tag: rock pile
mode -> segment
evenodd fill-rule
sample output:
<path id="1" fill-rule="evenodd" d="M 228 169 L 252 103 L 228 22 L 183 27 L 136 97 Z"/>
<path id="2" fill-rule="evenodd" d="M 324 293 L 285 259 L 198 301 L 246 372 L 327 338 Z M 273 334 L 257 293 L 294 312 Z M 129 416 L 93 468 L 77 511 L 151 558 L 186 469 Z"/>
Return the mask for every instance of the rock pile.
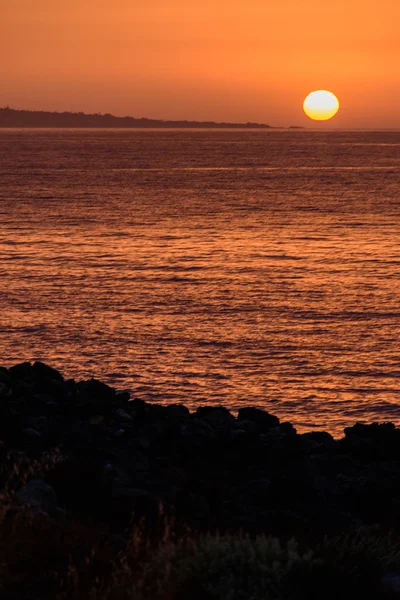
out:
<path id="1" fill-rule="evenodd" d="M 58 371 L 40 362 L 19 364 L 8 369 L 0 367 L 0 440 L 9 452 L 36 459 L 57 448 L 60 456 L 48 469 L 42 480 L 34 479 L 16 493 L 20 501 L 50 514 L 66 511 L 112 524 L 117 528 L 125 527 L 132 514 L 152 517 L 163 505 L 163 510 L 197 528 L 204 529 L 263 531 L 281 535 L 346 531 L 365 524 L 379 523 L 391 525 L 400 519 L 400 431 L 390 423 L 366 425 L 358 424 L 345 430 L 344 439 L 336 440 L 327 432 L 315 432 L 299 435 L 290 423 L 281 423 L 277 417 L 256 408 L 242 408 L 236 418 L 224 407 L 202 406 L 192 413 L 183 405 L 164 406 L 130 398 L 128 393 L 120 393 L 96 379 L 80 382 L 64 379 Z"/>

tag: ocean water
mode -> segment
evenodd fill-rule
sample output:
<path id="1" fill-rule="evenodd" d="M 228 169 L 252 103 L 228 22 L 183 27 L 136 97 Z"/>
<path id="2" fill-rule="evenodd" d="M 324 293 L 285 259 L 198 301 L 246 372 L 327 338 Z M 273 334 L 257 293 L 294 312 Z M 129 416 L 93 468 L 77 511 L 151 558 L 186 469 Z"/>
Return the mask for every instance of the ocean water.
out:
<path id="1" fill-rule="evenodd" d="M 223 130 L 4 130 L 0 134 L 0 363 L 7 366 L 26 360 L 43 360 L 62 370 L 63 375 L 80 379 L 94 376 L 147 401 L 184 403 L 193 408 L 202 404 L 222 404 L 233 410 L 248 405 L 263 407 L 295 425 L 300 431 L 325 428 L 336 434 L 356 421 L 390 420 L 400 424 L 400 132 L 227 131 Z"/>

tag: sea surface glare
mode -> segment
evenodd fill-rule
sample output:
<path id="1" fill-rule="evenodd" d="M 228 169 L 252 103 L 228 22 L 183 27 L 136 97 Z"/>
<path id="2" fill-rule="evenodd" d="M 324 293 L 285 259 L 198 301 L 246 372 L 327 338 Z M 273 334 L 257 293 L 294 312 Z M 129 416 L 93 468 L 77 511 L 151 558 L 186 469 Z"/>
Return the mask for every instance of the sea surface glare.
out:
<path id="1" fill-rule="evenodd" d="M 263 407 L 302 430 L 325 428 L 338 435 L 345 426 L 361 421 L 390 420 L 400 424 L 400 132 L 353 132 L 182 130 L 1 130 L 0 135 L 0 363 L 9 366 L 21 361 L 40 359 L 61 370 L 66 377 L 87 378 L 94 376 L 149 401 L 182 402 L 193 408 L 200 404 L 223 404 L 233 411 L 248 404 Z"/>

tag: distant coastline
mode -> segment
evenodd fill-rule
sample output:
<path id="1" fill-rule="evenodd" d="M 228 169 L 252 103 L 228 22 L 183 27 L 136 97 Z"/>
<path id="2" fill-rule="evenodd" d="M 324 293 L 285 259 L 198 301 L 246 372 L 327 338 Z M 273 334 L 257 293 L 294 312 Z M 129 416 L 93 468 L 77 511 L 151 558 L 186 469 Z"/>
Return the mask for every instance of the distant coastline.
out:
<path id="1" fill-rule="evenodd" d="M 184 120 L 175 121 L 171 120 L 161 120 L 145 118 L 123 117 L 118 117 L 111 114 L 86 114 L 82 112 L 54 112 L 21 110 L 5 107 L 0 109 L 0 128 L 124 128 L 196 128 L 245 129 L 272 129 L 273 127 L 266 124 L 250 122 L 244 123 L 188 121 Z"/>

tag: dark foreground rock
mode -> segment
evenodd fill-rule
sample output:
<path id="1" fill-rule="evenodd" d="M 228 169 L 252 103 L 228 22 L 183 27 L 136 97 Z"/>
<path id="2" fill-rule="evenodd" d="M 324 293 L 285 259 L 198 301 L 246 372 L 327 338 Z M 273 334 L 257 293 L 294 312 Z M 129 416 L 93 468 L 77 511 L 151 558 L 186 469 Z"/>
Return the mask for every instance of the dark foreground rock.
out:
<path id="1" fill-rule="evenodd" d="M 17 492 L 18 501 L 55 518 L 60 514 L 71 514 L 109 524 L 121 532 L 133 516 L 154 518 L 161 510 L 196 528 L 264 532 L 282 535 L 335 533 L 377 523 L 393 528 L 400 521 L 400 431 L 390 423 L 366 425 L 358 424 L 345 430 L 344 439 L 336 440 L 327 432 L 315 432 L 299 435 L 289 423 L 281 423 L 277 417 L 255 408 L 242 408 L 236 418 L 223 407 L 200 407 L 193 413 L 181 405 L 164 406 L 133 399 L 94 379 L 83 382 L 64 380 L 61 374 L 48 365 L 22 363 L 9 369 L 0 368 L 0 439 L 3 446 L 0 476 L 5 486 L 11 456 L 38 461 L 43 467 L 40 476 L 27 481 Z"/>

